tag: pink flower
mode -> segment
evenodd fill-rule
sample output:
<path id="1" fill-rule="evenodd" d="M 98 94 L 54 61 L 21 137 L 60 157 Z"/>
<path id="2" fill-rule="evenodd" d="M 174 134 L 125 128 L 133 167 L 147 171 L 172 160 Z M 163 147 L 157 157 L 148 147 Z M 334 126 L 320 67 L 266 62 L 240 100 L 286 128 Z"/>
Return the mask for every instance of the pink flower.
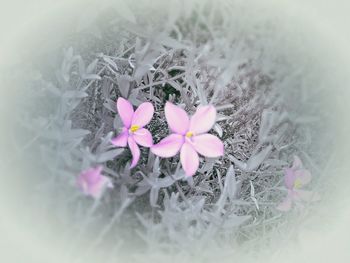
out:
<path id="1" fill-rule="evenodd" d="M 138 146 L 139 145 L 146 147 L 150 147 L 153 145 L 153 141 L 151 133 L 143 127 L 149 123 L 153 116 L 154 110 L 153 106 L 150 102 L 141 103 L 134 113 L 133 107 L 130 102 L 120 97 L 117 101 L 117 109 L 122 121 L 124 125 L 121 133 L 115 138 L 111 140 L 112 144 L 121 147 L 125 147 L 128 145 L 131 151 L 133 157 L 130 168 L 135 167 L 140 157 L 140 150 Z"/>
<path id="2" fill-rule="evenodd" d="M 96 167 L 87 169 L 87 170 L 81 172 L 78 178 L 77 179 L 77 184 L 80 189 L 85 193 L 83 194 L 89 195 L 95 198 L 99 198 L 103 190 L 106 186 L 111 187 L 112 187 L 112 185 L 109 179 L 102 175 L 101 174 L 102 170 L 103 170 L 102 166 L 98 166 Z"/>
<path id="3" fill-rule="evenodd" d="M 190 118 L 184 110 L 167 101 L 165 108 L 165 115 L 170 129 L 173 133 L 168 136 L 152 147 L 151 151 L 155 154 L 161 157 L 171 157 L 175 155 L 180 151 L 180 160 L 183 168 L 187 176 L 191 176 L 194 175 L 199 165 L 199 158 L 198 153 L 204 156 L 213 158 L 222 156 L 224 152 L 224 146 L 220 139 L 213 135 L 207 133 L 215 123 L 216 117 L 216 109 L 212 106 L 199 106 L 194 115 Z"/>
<path id="4" fill-rule="evenodd" d="M 294 161 L 292 167 L 285 169 L 285 185 L 288 191 L 287 196 L 282 203 L 277 206 L 277 209 L 281 211 L 287 211 L 291 209 L 293 202 L 311 202 L 319 200 L 319 195 L 311 191 L 303 190 L 299 189 L 306 185 L 311 181 L 311 175 L 309 171 L 303 168 L 303 165 L 300 159 L 296 156 L 294 156 Z"/>

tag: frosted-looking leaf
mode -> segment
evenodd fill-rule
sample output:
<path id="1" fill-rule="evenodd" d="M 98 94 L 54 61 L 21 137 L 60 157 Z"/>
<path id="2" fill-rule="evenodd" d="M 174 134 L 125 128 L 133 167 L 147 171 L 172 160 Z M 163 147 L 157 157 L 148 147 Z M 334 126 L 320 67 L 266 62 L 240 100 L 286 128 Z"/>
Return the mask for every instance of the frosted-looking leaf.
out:
<path id="1" fill-rule="evenodd" d="M 223 131 L 221 127 L 218 123 L 216 123 L 213 128 L 218 134 L 220 138 L 223 136 Z"/>
<path id="2" fill-rule="evenodd" d="M 237 159 L 233 156 L 232 155 L 228 155 L 228 158 L 237 166 L 242 170 L 245 171 L 247 170 L 247 164 Z"/>
<path id="3" fill-rule="evenodd" d="M 81 57 L 78 58 L 79 66 L 79 72 L 82 79 L 95 80 L 99 80 L 102 78 L 98 75 L 93 73 L 94 70 L 96 69 L 97 63 L 98 60 L 96 59 L 92 62 L 91 63 L 87 68 L 85 68 L 85 64 Z"/>
<path id="4" fill-rule="evenodd" d="M 255 196 L 255 189 L 253 184 L 251 180 L 250 182 L 250 191 L 251 189 L 250 194 L 250 196 L 255 205 L 258 210 L 259 210 L 259 206 L 257 200 Z"/>
<path id="5" fill-rule="evenodd" d="M 101 77 L 99 75 L 95 74 L 84 74 L 83 76 L 82 74 L 82 78 L 86 80 L 101 80 Z"/>
<path id="6" fill-rule="evenodd" d="M 114 149 L 116 150 L 111 150 L 103 153 L 97 156 L 96 161 L 101 163 L 104 162 L 111 160 L 112 160 L 117 156 L 121 154 L 124 150 L 125 149 Z"/>
<path id="7" fill-rule="evenodd" d="M 104 107 L 113 112 L 116 112 L 116 106 L 114 101 L 110 99 L 106 99 L 106 100 L 103 105 Z"/>
<path id="8" fill-rule="evenodd" d="M 147 72 L 153 68 L 153 65 L 151 64 L 142 64 L 144 65 L 137 66 L 136 69 L 134 76 L 134 77 L 136 80 L 140 80 Z"/>
<path id="9" fill-rule="evenodd" d="M 127 187 L 125 185 L 121 185 L 120 192 L 120 197 L 122 202 L 126 201 L 128 197 L 129 192 Z"/>
<path id="10" fill-rule="evenodd" d="M 187 49 L 187 46 L 186 46 L 174 39 L 169 37 L 167 37 L 162 39 L 161 43 L 166 46 L 169 47 L 176 49 Z"/>
<path id="11" fill-rule="evenodd" d="M 247 163 L 247 169 L 248 171 L 252 171 L 259 167 L 263 161 L 267 158 L 273 147 L 270 145 L 269 145 L 258 153 L 250 157 Z"/>
<path id="12" fill-rule="evenodd" d="M 229 83 L 230 83 L 236 71 L 235 69 L 237 68 L 238 64 L 238 62 L 234 61 L 235 62 L 231 62 L 227 67 L 220 75 L 217 80 L 216 87 L 216 88 L 221 89 L 227 85 Z"/>
<path id="13" fill-rule="evenodd" d="M 235 176 L 235 172 L 233 166 L 231 165 L 228 170 L 226 174 L 225 182 L 225 186 L 227 190 L 227 194 L 230 200 L 231 200 L 235 199 L 236 195 L 237 188 L 237 184 Z"/>
<path id="14" fill-rule="evenodd" d="M 250 196 L 253 197 L 255 196 L 255 189 L 252 183 L 252 181 L 250 181 L 250 187 L 251 191 L 250 192 Z"/>
<path id="15" fill-rule="evenodd" d="M 150 229 L 151 228 L 153 223 L 152 222 L 145 219 L 140 213 L 136 212 L 135 213 L 136 216 L 140 222 L 146 229 Z"/>
<path id="16" fill-rule="evenodd" d="M 73 57 L 73 47 L 70 47 L 66 50 L 65 55 L 65 59 L 68 61 L 72 59 Z"/>
<path id="17" fill-rule="evenodd" d="M 128 58 L 128 62 L 130 67 L 134 69 L 135 67 L 135 63 L 136 63 L 135 59 L 135 55 L 133 54 L 131 54 Z"/>
<path id="18" fill-rule="evenodd" d="M 164 33 L 163 33 L 159 35 L 154 39 L 163 45 L 174 49 L 186 49 L 187 47 L 182 43 L 181 43 L 177 40 L 168 36 Z"/>
<path id="19" fill-rule="evenodd" d="M 99 59 L 96 59 L 94 60 L 90 63 L 86 69 L 86 73 L 89 74 L 93 73 L 97 66 L 98 60 Z"/>
<path id="20" fill-rule="evenodd" d="M 215 164 L 217 160 L 216 158 L 211 158 L 205 157 L 205 161 L 202 166 L 198 171 L 201 173 L 204 173 L 212 169 Z"/>
<path id="21" fill-rule="evenodd" d="M 184 179 L 192 188 L 194 186 L 194 182 L 193 177 L 189 177 L 187 175 Z"/>
<path id="22" fill-rule="evenodd" d="M 86 72 L 85 63 L 83 59 L 82 60 L 81 56 L 78 56 L 78 60 L 79 72 L 80 76 L 83 76 Z"/>
<path id="23" fill-rule="evenodd" d="M 254 170 L 259 167 L 266 158 L 267 158 L 273 147 L 270 145 L 269 145 L 258 153 L 256 154 L 255 154 L 248 159 L 247 163 L 245 163 L 235 158 L 234 156 L 230 155 L 228 156 L 230 160 L 242 170 L 245 171 L 249 172 Z"/>
<path id="24" fill-rule="evenodd" d="M 138 97 L 138 93 L 139 93 L 137 89 L 134 89 L 134 91 L 133 89 L 129 98 L 129 100 L 134 106 L 138 106 L 144 101 L 140 101 L 137 97 Z"/>
<path id="25" fill-rule="evenodd" d="M 273 126 L 275 122 L 276 118 L 276 113 L 270 110 L 264 110 L 262 114 L 260 127 L 259 132 L 259 139 L 261 143 L 265 142 L 265 141 Z"/>
<path id="26" fill-rule="evenodd" d="M 194 202 L 194 204 L 192 206 L 192 210 L 194 214 L 199 214 L 203 208 L 205 203 L 205 198 L 203 197 L 201 198 L 196 202 Z"/>
<path id="27" fill-rule="evenodd" d="M 69 75 L 74 58 L 73 55 L 73 48 L 71 47 L 64 51 L 64 58 L 61 67 L 61 71 L 62 77 L 65 82 L 68 82 L 70 78 L 70 73 Z"/>
<path id="28" fill-rule="evenodd" d="M 195 79 L 196 83 L 196 85 L 192 85 L 197 87 L 198 96 L 200 101 L 200 104 L 206 105 L 208 103 L 207 98 L 207 96 L 202 86 L 202 85 L 198 79 Z"/>
<path id="29" fill-rule="evenodd" d="M 150 193 L 150 203 L 152 207 L 156 207 L 157 205 L 159 190 L 159 188 L 157 187 L 152 187 Z"/>
<path id="30" fill-rule="evenodd" d="M 54 85 L 51 84 L 46 86 L 46 90 L 53 94 L 54 95 L 58 97 L 61 96 L 61 90 L 54 86 Z"/>
<path id="31" fill-rule="evenodd" d="M 118 67 L 116 63 L 110 58 L 106 56 L 103 56 L 103 60 L 112 67 L 112 70 L 117 71 L 118 71 Z"/>
<path id="32" fill-rule="evenodd" d="M 160 188 L 164 188 L 168 187 L 174 183 L 175 181 L 170 177 L 166 177 L 164 178 L 158 178 L 158 180 L 156 182 L 156 186 Z"/>
<path id="33" fill-rule="evenodd" d="M 113 128 L 117 130 L 123 127 L 123 124 L 121 119 L 119 115 L 118 114 L 114 117 L 113 124 Z"/>
<path id="34" fill-rule="evenodd" d="M 153 173 L 155 174 L 159 174 L 160 167 L 159 166 L 159 157 L 156 157 L 153 165 Z"/>
<path id="35" fill-rule="evenodd" d="M 130 85 L 130 77 L 126 75 L 122 75 L 117 78 L 118 86 L 119 89 L 121 93 L 122 97 L 127 98 L 129 93 Z"/>
<path id="36" fill-rule="evenodd" d="M 208 182 L 201 182 L 194 188 L 198 191 L 201 192 L 206 192 L 212 194 L 213 192 L 211 187 Z"/>
<path id="37" fill-rule="evenodd" d="M 77 138 L 83 137 L 91 133 L 90 132 L 90 131 L 83 129 L 71 129 L 73 130 L 66 131 L 64 134 L 64 138 L 67 140 L 69 140 Z"/>

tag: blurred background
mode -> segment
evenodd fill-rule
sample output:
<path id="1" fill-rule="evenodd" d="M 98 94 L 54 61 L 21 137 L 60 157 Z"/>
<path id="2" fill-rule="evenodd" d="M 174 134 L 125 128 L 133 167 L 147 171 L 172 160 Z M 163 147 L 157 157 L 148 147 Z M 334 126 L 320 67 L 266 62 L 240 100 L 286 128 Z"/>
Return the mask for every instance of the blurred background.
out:
<path id="1" fill-rule="evenodd" d="M 65 240 L 59 238 L 46 229 L 50 227 L 58 228 L 56 232 L 65 231 L 50 221 L 51 226 L 46 226 L 47 222 L 39 217 L 36 213 L 35 203 L 26 199 L 32 192 L 37 181 L 31 179 L 34 172 L 40 174 L 40 167 L 35 167 L 36 153 L 24 156 L 11 142 L 15 136 L 27 137 L 19 129 L 14 132 L 16 112 L 22 110 L 17 106 L 27 99 L 27 94 L 22 85 L 12 82 L 17 73 L 9 70 L 12 66 L 21 66 L 21 61 L 37 58 L 59 47 L 74 30 L 71 25 L 75 23 L 83 10 L 100 8 L 102 1 L 64 0 L 60 1 L 46 0 L 16 0 L 12 1 L 1 1 L 0 18 L 0 90 L 0 129 L 0 166 L 1 170 L 0 197 L 1 208 L 0 219 L 0 262 L 71 262 L 64 249 Z M 306 221 L 297 244 L 293 240 L 271 258 L 261 258 L 261 262 L 326 262 L 333 260 L 340 262 L 350 262 L 350 228 L 348 224 L 350 220 L 349 175 L 349 127 L 349 113 L 350 53 L 348 48 L 350 41 L 350 3 L 346 1 L 306 0 L 302 1 L 278 0 L 266 0 L 264 1 L 245 1 L 245 5 L 261 5 L 271 14 L 285 15 L 286 23 L 298 23 L 305 32 L 315 36 L 313 45 L 324 52 L 319 59 L 329 66 L 335 80 L 330 92 L 329 105 L 325 105 L 331 112 L 337 132 L 334 141 L 335 152 L 332 168 L 328 176 L 335 178 L 331 186 L 335 194 L 322 203 L 322 211 L 317 216 Z M 145 8 L 149 5 L 159 5 L 159 8 L 164 8 L 164 1 L 143 1 Z M 99 262 L 99 256 L 88 258 L 88 262 Z M 130 10 L 137 1 L 129 1 Z M 249 262 L 251 259 L 248 254 L 245 261 Z M 151 257 L 144 262 L 152 262 Z M 123 260 L 115 258 L 115 263 Z M 27 138 L 29 143 L 34 138 Z M 119 13 L 123 13 L 122 5 Z M 311 48 L 309 43 L 305 48 Z M 271 247 L 271 252 L 276 248 Z"/>

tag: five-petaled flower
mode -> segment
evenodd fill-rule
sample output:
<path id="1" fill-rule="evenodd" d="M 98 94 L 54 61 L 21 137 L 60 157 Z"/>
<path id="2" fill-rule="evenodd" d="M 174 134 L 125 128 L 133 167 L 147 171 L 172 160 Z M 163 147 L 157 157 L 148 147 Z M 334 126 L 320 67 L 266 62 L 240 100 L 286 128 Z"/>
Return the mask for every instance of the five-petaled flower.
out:
<path id="1" fill-rule="evenodd" d="M 103 170 L 102 166 L 96 166 L 98 167 L 93 167 L 88 169 L 81 172 L 77 179 L 77 183 L 78 187 L 82 190 L 84 194 L 89 195 L 95 198 L 99 198 L 103 190 L 106 186 L 108 187 L 112 187 L 111 181 L 106 177 L 101 174 L 102 170 Z"/>
<path id="2" fill-rule="evenodd" d="M 169 102 L 167 102 L 165 106 L 165 115 L 170 129 L 173 133 L 163 139 L 157 144 L 152 146 L 151 151 L 156 155 L 162 157 L 171 157 L 176 155 L 180 150 L 180 160 L 183 168 L 187 176 L 193 176 L 199 167 L 199 158 L 198 153 L 204 156 L 214 158 L 224 155 L 224 146 L 220 139 L 211 134 L 207 133 L 213 126 L 216 120 L 216 110 L 212 105 L 203 106 L 199 106 L 191 119 L 183 109 Z"/>
<path id="3" fill-rule="evenodd" d="M 287 211 L 291 209 L 293 202 L 297 202 L 302 205 L 301 201 L 307 202 L 311 202 L 316 201 L 320 198 L 318 194 L 311 191 L 303 190 L 299 189 L 306 185 L 311 181 L 311 175 L 309 171 L 303 168 L 303 164 L 299 158 L 300 157 L 294 156 L 294 161 L 292 167 L 285 169 L 284 173 L 285 185 L 288 191 L 287 196 L 282 203 L 277 206 L 277 209 L 281 211 Z"/>
<path id="4" fill-rule="evenodd" d="M 153 106 L 150 102 L 145 102 L 139 105 L 139 106 L 134 113 L 133 107 L 130 102 L 120 97 L 117 101 L 117 109 L 122 121 L 124 125 L 121 133 L 116 137 L 111 140 L 112 144 L 119 147 L 125 147 L 128 145 L 131 151 L 133 158 L 130 167 L 131 168 L 135 167 L 140 157 L 140 150 L 137 144 L 146 147 L 150 147 L 153 145 L 153 141 L 151 133 L 143 127 L 149 123 L 153 116 L 154 110 Z"/>

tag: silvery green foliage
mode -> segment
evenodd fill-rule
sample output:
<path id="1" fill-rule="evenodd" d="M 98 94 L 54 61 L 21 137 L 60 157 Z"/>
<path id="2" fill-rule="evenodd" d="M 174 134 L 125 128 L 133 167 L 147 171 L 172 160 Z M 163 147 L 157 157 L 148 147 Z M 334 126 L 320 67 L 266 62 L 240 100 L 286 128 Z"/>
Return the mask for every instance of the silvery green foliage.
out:
<path id="1" fill-rule="evenodd" d="M 310 165 L 313 159 L 309 157 L 312 129 L 308 124 L 312 117 L 298 118 L 299 101 L 285 99 L 289 96 L 288 85 L 295 80 L 295 76 L 286 76 L 288 66 L 274 74 L 274 63 L 265 66 L 269 58 L 263 44 L 269 41 L 249 28 L 243 32 L 226 33 L 227 28 L 235 28 L 230 19 L 218 19 L 224 10 L 217 7 L 211 14 L 203 4 L 182 13 L 170 16 L 164 26 L 158 24 L 152 29 L 150 24 L 135 23 L 135 15 L 130 22 L 124 19 L 116 20 L 99 29 L 98 40 L 91 36 L 85 38 L 95 44 L 81 49 L 70 47 L 64 49 L 62 61 L 53 78 L 39 81 L 44 88 L 41 92 L 50 107 L 46 114 L 42 113 L 26 127 L 39 136 L 42 161 L 48 171 L 45 184 L 41 189 L 55 194 L 47 200 L 47 207 L 57 206 L 56 216 L 77 234 L 69 246 L 76 247 L 85 236 L 94 236 L 89 248 L 94 248 L 110 240 L 117 240 L 115 254 L 133 238 L 146 245 L 146 249 L 155 249 L 167 251 L 186 250 L 191 246 L 192 251 L 200 251 L 209 243 L 214 251 L 222 243 L 233 245 L 256 239 L 260 234 L 283 223 L 284 216 L 274 208 L 284 194 L 281 188 L 284 168 L 290 164 L 293 154 L 300 153 L 307 157 Z M 186 178 L 180 166 L 178 158 L 160 159 L 144 149 L 138 166 L 134 169 L 129 169 L 130 153 L 128 149 L 112 147 L 109 140 L 121 129 L 121 123 L 116 111 L 116 98 L 123 96 L 136 106 L 145 101 L 151 101 L 157 109 L 149 127 L 157 142 L 169 132 L 163 112 L 164 103 L 168 100 L 184 106 L 191 114 L 199 104 L 213 103 L 218 111 L 218 120 L 212 132 L 221 138 L 225 145 L 225 157 L 218 159 L 205 159 L 194 177 Z M 108 189 L 100 200 L 93 201 L 81 194 L 76 187 L 75 178 L 80 171 L 97 164 L 104 165 L 104 174 L 112 180 L 115 189 Z M 302 90 L 297 89 L 293 91 L 298 99 Z M 64 211 L 71 216 L 64 218 Z M 129 229 L 121 232 L 118 227 Z"/>

